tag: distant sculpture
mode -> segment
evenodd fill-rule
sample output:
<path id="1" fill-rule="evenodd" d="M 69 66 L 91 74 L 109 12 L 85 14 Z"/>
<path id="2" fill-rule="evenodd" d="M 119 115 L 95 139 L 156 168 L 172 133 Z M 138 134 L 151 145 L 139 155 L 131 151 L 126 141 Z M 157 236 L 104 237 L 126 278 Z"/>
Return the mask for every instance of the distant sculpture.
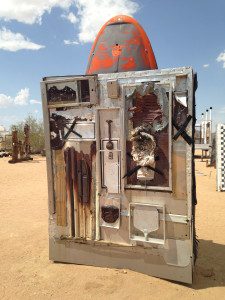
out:
<path id="1" fill-rule="evenodd" d="M 8 163 L 15 163 L 29 160 L 33 160 L 32 156 L 31 158 L 30 155 L 30 126 L 27 124 L 25 124 L 24 129 L 24 142 L 18 140 L 18 132 L 17 130 L 13 130 L 12 133 L 12 159 L 8 161 L 10 162 Z"/>

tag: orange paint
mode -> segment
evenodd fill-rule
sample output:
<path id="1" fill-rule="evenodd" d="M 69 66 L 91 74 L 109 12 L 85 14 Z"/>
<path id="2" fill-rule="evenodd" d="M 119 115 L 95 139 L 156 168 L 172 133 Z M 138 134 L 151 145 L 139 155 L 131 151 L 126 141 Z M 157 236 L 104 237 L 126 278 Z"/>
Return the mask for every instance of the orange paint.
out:
<path id="1" fill-rule="evenodd" d="M 126 63 L 122 64 L 122 69 L 123 67 L 124 71 L 130 71 L 136 68 L 136 64 L 134 59 L 132 58 L 134 57 L 129 57 L 131 58 L 125 58 L 122 60 L 126 60 Z"/>
<path id="2" fill-rule="evenodd" d="M 113 67 L 114 61 L 114 60 L 109 57 L 105 59 L 101 59 L 97 56 L 94 56 L 92 61 L 92 65 L 90 66 L 88 74 L 94 74 L 96 69 L 107 68 L 111 67 L 112 65 Z"/>
<path id="3" fill-rule="evenodd" d="M 107 50 L 107 48 L 104 43 L 101 43 L 99 46 L 99 50 L 103 51 Z"/>
<path id="4" fill-rule="evenodd" d="M 111 72 L 117 70 L 118 65 L 118 72 L 140 70 L 140 68 L 147 69 L 158 69 L 155 57 L 149 40 L 144 30 L 136 20 L 128 16 L 120 15 L 112 18 L 102 26 L 93 44 L 89 57 L 88 67 L 85 74 L 104 73 Z M 119 41 L 113 47 L 109 37 L 110 25 L 115 25 L 117 24 L 132 24 L 132 27 L 125 27 L 120 31 L 118 31 L 118 37 Z M 139 53 L 136 57 L 131 53 Z M 102 43 L 98 43 L 101 39 Z M 125 61 L 125 64 L 120 62 Z M 141 68 L 139 63 L 139 62 L 141 63 Z"/>
<path id="5" fill-rule="evenodd" d="M 113 47 L 112 51 L 112 55 L 115 56 L 119 56 L 121 54 L 122 48 L 120 45 L 117 45 Z"/>

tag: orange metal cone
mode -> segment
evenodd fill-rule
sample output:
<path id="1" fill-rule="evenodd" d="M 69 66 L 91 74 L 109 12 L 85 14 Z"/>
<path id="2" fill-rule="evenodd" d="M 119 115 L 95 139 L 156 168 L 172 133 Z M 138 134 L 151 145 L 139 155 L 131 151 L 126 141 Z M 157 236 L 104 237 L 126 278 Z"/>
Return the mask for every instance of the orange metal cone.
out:
<path id="1" fill-rule="evenodd" d="M 124 15 L 120 15 L 112 18 L 103 25 L 96 38 L 91 49 L 86 74 L 114 73 L 117 72 L 133 71 L 153 69 L 158 69 L 154 53 L 147 35 L 141 26 L 134 18 Z"/>

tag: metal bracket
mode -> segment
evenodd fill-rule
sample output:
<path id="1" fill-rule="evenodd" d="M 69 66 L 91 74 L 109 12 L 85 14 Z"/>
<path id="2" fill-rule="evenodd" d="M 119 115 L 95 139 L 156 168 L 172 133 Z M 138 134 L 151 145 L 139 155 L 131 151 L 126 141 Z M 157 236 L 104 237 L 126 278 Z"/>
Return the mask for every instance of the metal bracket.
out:
<path id="1" fill-rule="evenodd" d="M 117 99 L 119 96 L 119 87 L 118 80 L 109 80 L 111 81 L 107 81 L 107 87 L 108 97 L 113 99 Z"/>

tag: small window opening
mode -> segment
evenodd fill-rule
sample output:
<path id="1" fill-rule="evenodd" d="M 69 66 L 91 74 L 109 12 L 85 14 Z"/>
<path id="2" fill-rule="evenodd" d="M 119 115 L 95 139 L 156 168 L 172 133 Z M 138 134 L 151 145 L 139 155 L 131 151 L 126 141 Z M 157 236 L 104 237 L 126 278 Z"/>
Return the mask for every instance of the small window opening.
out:
<path id="1" fill-rule="evenodd" d="M 79 81 L 80 98 L 80 102 L 90 102 L 90 97 L 89 84 L 89 80 L 83 80 Z"/>

